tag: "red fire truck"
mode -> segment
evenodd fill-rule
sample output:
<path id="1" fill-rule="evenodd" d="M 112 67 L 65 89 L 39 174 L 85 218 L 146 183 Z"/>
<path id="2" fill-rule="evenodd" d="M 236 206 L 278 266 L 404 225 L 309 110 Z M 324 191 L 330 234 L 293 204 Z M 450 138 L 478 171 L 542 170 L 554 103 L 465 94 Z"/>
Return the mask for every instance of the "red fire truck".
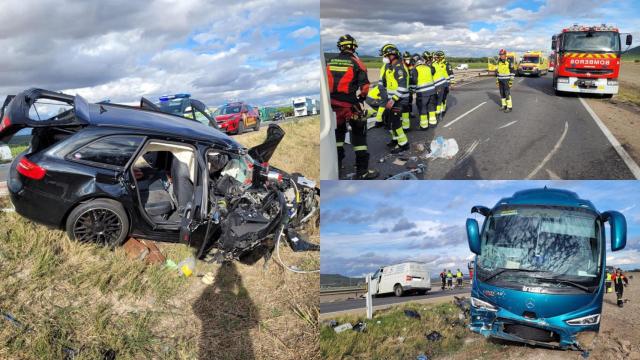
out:
<path id="1" fill-rule="evenodd" d="M 600 26 L 582 26 L 576 24 L 553 36 L 551 48 L 554 52 L 554 67 L 553 86 L 556 93 L 561 92 L 595 93 L 610 97 L 618 92 L 618 78 L 620 66 L 621 44 L 620 34 L 617 28 L 604 24 Z M 628 48 L 632 42 L 632 36 L 628 34 L 625 42 Z"/>

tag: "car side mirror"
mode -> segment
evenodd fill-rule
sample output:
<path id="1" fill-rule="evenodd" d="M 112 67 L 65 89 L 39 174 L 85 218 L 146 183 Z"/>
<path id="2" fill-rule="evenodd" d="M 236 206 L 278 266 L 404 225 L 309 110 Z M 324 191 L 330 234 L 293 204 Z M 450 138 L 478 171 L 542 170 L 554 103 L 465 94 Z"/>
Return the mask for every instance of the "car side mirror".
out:
<path id="1" fill-rule="evenodd" d="M 626 246 L 627 228 L 626 220 L 623 214 L 619 212 L 615 211 L 607 211 L 601 214 L 602 221 L 609 222 L 610 228 L 610 232 L 611 250 L 614 251 L 622 250 Z"/>
<path id="2" fill-rule="evenodd" d="M 466 219 L 466 227 L 469 246 L 470 249 L 474 254 L 479 255 L 481 254 L 480 241 L 479 227 L 478 222 L 474 219 Z"/>
<path id="3" fill-rule="evenodd" d="M 551 50 L 554 50 L 556 47 L 557 39 L 555 35 L 553 37 L 552 35 L 551 46 Z"/>
<path id="4" fill-rule="evenodd" d="M 629 46 L 632 44 L 632 36 L 631 34 L 627 34 L 626 39 L 626 45 Z"/>

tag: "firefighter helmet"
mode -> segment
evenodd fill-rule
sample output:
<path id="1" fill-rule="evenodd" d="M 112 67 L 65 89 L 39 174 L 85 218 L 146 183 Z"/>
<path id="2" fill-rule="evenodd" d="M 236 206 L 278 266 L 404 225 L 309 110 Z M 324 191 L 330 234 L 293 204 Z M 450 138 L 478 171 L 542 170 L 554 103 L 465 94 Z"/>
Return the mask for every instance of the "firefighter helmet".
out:
<path id="1" fill-rule="evenodd" d="M 439 50 L 434 53 L 434 55 L 435 57 L 440 58 L 444 58 L 445 56 L 445 55 L 444 51 L 440 50 Z"/>
<path id="2" fill-rule="evenodd" d="M 386 44 L 381 48 L 380 53 L 381 56 L 386 56 L 392 54 L 398 56 L 399 56 L 400 52 L 396 46 L 392 44 Z"/>
<path id="3" fill-rule="evenodd" d="M 351 50 L 355 50 L 358 46 L 356 39 L 351 36 L 352 35 L 346 34 L 342 36 L 338 39 L 337 45 L 338 49 L 342 50 L 347 49 Z"/>
<path id="4" fill-rule="evenodd" d="M 415 53 L 411 56 L 411 57 L 414 63 L 416 64 L 420 61 L 422 60 L 419 54 Z"/>
<path id="5" fill-rule="evenodd" d="M 427 51 L 425 51 L 422 53 L 422 57 L 426 60 L 431 60 L 433 56 L 431 52 Z"/>

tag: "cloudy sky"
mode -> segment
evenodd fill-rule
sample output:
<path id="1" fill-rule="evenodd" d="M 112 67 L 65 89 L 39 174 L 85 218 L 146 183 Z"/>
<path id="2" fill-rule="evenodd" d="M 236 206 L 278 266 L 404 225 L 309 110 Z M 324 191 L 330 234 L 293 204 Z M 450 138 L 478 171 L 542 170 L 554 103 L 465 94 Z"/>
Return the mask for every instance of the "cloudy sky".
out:
<path id="1" fill-rule="evenodd" d="M 399 182 L 389 181 L 355 182 L 323 182 L 321 225 L 321 272 L 325 274 L 337 273 L 350 276 L 359 276 L 374 271 L 380 266 L 411 260 L 426 262 L 435 274 L 443 268 L 460 268 L 467 274 L 466 265 L 473 255 L 468 249 L 465 227 L 466 217 L 476 218 L 481 225 L 484 218 L 477 214 L 470 215 L 472 205 L 484 205 L 492 208 L 502 197 L 511 196 L 515 191 L 546 186 L 574 191 L 583 199 L 591 200 L 599 211 L 614 210 L 622 212 L 626 217 L 628 225 L 628 240 L 625 250 L 611 252 L 607 243 L 607 264 L 626 268 L 640 268 L 640 184 L 636 181 L 434 181 Z M 606 236 L 609 241 L 608 226 Z"/>
<path id="2" fill-rule="evenodd" d="M 163 94 L 186 92 L 210 105 L 217 105 L 229 99 L 247 100 L 257 105 L 288 102 L 295 96 L 319 96 L 319 0 L 280 0 L 275 4 L 273 0 L 224 1 L 191 0 L 171 1 L 165 0 L 143 1 L 115 0 L 101 1 L 57 0 L 23 0 L 18 7 L 15 2 L 0 0 L 0 95 L 12 94 L 32 86 L 81 94 L 92 101 L 109 98 L 116 102 L 136 102 L 142 94 L 154 99 Z"/>
<path id="3" fill-rule="evenodd" d="M 364 0 L 343 1 L 339 0 L 321 0 L 321 34 L 323 51 L 336 51 L 335 45 L 338 37 L 346 33 L 353 35 L 361 45 L 359 49 L 360 54 L 377 55 L 380 47 L 386 43 L 395 43 L 402 51 L 421 52 L 426 49 L 433 50 L 441 49 L 452 56 L 494 56 L 501 47 L 520 52 L 533 49 L 549 50 L 551 35 L 574 23 L 595 24 L 607 23 L 619 27 L 621 32 L 631 32 L 634 36 L 636 44 L 640 43 L 640 18 L 634 14 L 640 13 L 640 2 L 636 0 L 535 0 L 523 1 L 501 0 L 459 0 L 437 1 L 401 0 L 391 2 L 372 2 Z"/>

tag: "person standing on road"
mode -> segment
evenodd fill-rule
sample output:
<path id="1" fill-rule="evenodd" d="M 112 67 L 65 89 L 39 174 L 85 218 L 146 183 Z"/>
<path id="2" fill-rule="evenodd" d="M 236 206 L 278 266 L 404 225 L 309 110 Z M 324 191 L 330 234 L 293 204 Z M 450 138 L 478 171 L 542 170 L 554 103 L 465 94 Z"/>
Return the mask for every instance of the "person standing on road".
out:
<path id="1" fill-rule="evenodd" d="M 378 171 L 369 169 L 369 156 L 366 137 L 367 128 L 366 123 L 366 117 L 362 105 L 366 98 L 369 88 L 369 83 L 366 67 L 356 54 L 357 44 L 356 39 L 347 34 L 340 37 L 336 45 L 341 53 L 327 63 L 327 73 L 332 109 L 336 114 L 337 126 L 335 131 L 339 168 L 342 168 L 342 161 L 345 155 L 344 150 L 344 143 L 347 131 L 347 124 L 351 125 L 351 141 L 355 153 L 356 171 L 355 179 L 362 180 L 374 179 L 379 175 Z"/>
<path id="2" fill-rule="evenodd" d="M 420 120 L 420 130 L 427 130 L 430 122 L 436 124 L 436 104 L 436 94 L 433 76 L 434 76 L 435 71 L 431 65 L 431 54 L 426 50 L 421 57 L 418 56 L 415 68 L 417 74 L 416 89 L 416 103 Z"/>
<path id="3" fill-rule="evenodd" d="M 387 117 L 389 121 L 392 138 L 391 142 L 387 144 L 391 149 L 391 154 L 397 154 L 405 151 L 409 149 L 409 141 L 402 127 L 401 116 L 402 109 L 408 104 L 409 96 L 409 79 L 408 72 L 402 61 L 398 48 L 392 44 L 386 44 L 380 49 L 380 54 L 383 58 L 384 66 L 379 83 L 380 90 L 384 89 L 388 99 L 385 109 L 388 110 Z"/>
<path id="4" fill-rule="evenodd" d="M 447 276 L 447 286 L 449 290 L 452 290 L 453 288 L 453 275 L 450 269 L 449 269 L 446 276 Z"/>
<path id="5" fill-rule="evenodd" d="M 612 281 L 613 281 L 617 297 L 617 304 L 619 307 L 623 307 L 623 300 L 622 298 L 624 289 L 628 284 L 628 279 L 622 273 L 621 269 L 617 268 L 615 273 L 612 276 Z"/>
<path id="6" fill-rule="evenodd" d="M 444 270 L 440 273 L 441 283 L 441 288 L 444 292 L 445 289 L 446 283 L 446 274 L 447 270 L 446 269 L 442 269 Z"/>
<path id="7" fill-rule="evenodd" d="M 411 115 L 416 83 L 417 74 L 415 70 L 415 64 L 411 54 L 407 50 L 403 54 L 403 61 L 408 73 L 409 79 L 409 95 L 408 99 L 407 104 L 403 107 L 401 116 L 402 120 L 402 127 L 405 132 L 410 131 L 411 125 Z"/>
<path id="8" fill-rule="evenodd" d="M 460 270 L 458 267 L 456 275 L 457 282 L 457 286 L 461 288 L 462 288 L 463 284 L 463 274 Z"/>
<path id="9" fill-rule="evenodd" d="M 496 69 L 496 83 L 499 89 L 501 98 L 501 109 L 505 112 L 512 112 L 512 101 L 510 93 L 510 89 L 513 83 L 513 79 L 515 76 L 515 70 L 511 60 L 507 58 L 507 53 L 505 49 L 501 49 L 499 52 L 499 58 Z"/>
<path id="10" fill-rule="evenodd" d="M 445 79 L 446 79 L 443 90 L 442 109 L 442 114 L 446 113 L 447 109 L 447 99 L 449 91 L 450 85 L 455 83 L 455 77 L 452 68 L 450 64 L 446 59 L 444 51 L 438 51 L 441 55 L 441 61 L 444 65 L 445 72 L 446 76 Z"/>
<path id="11" fill-rule="evenodd" d="M 443 111 L 442 107 L 444 96 L 444 92 L 447 74 L 446 69 L 446 65 L 442 61 L 442 56 L 445 54 L 441 51 L 436 51 L 433 56 L 433 60 L 432 65 L 435 70 L 434 81 L 436 92 L 437 99 L 436 102 L 436 119 L 437 119 L 435 124 L 429 123 L 432 125 L 436 125 L 437 121 L 441 121 L 443 116 Z"/>

